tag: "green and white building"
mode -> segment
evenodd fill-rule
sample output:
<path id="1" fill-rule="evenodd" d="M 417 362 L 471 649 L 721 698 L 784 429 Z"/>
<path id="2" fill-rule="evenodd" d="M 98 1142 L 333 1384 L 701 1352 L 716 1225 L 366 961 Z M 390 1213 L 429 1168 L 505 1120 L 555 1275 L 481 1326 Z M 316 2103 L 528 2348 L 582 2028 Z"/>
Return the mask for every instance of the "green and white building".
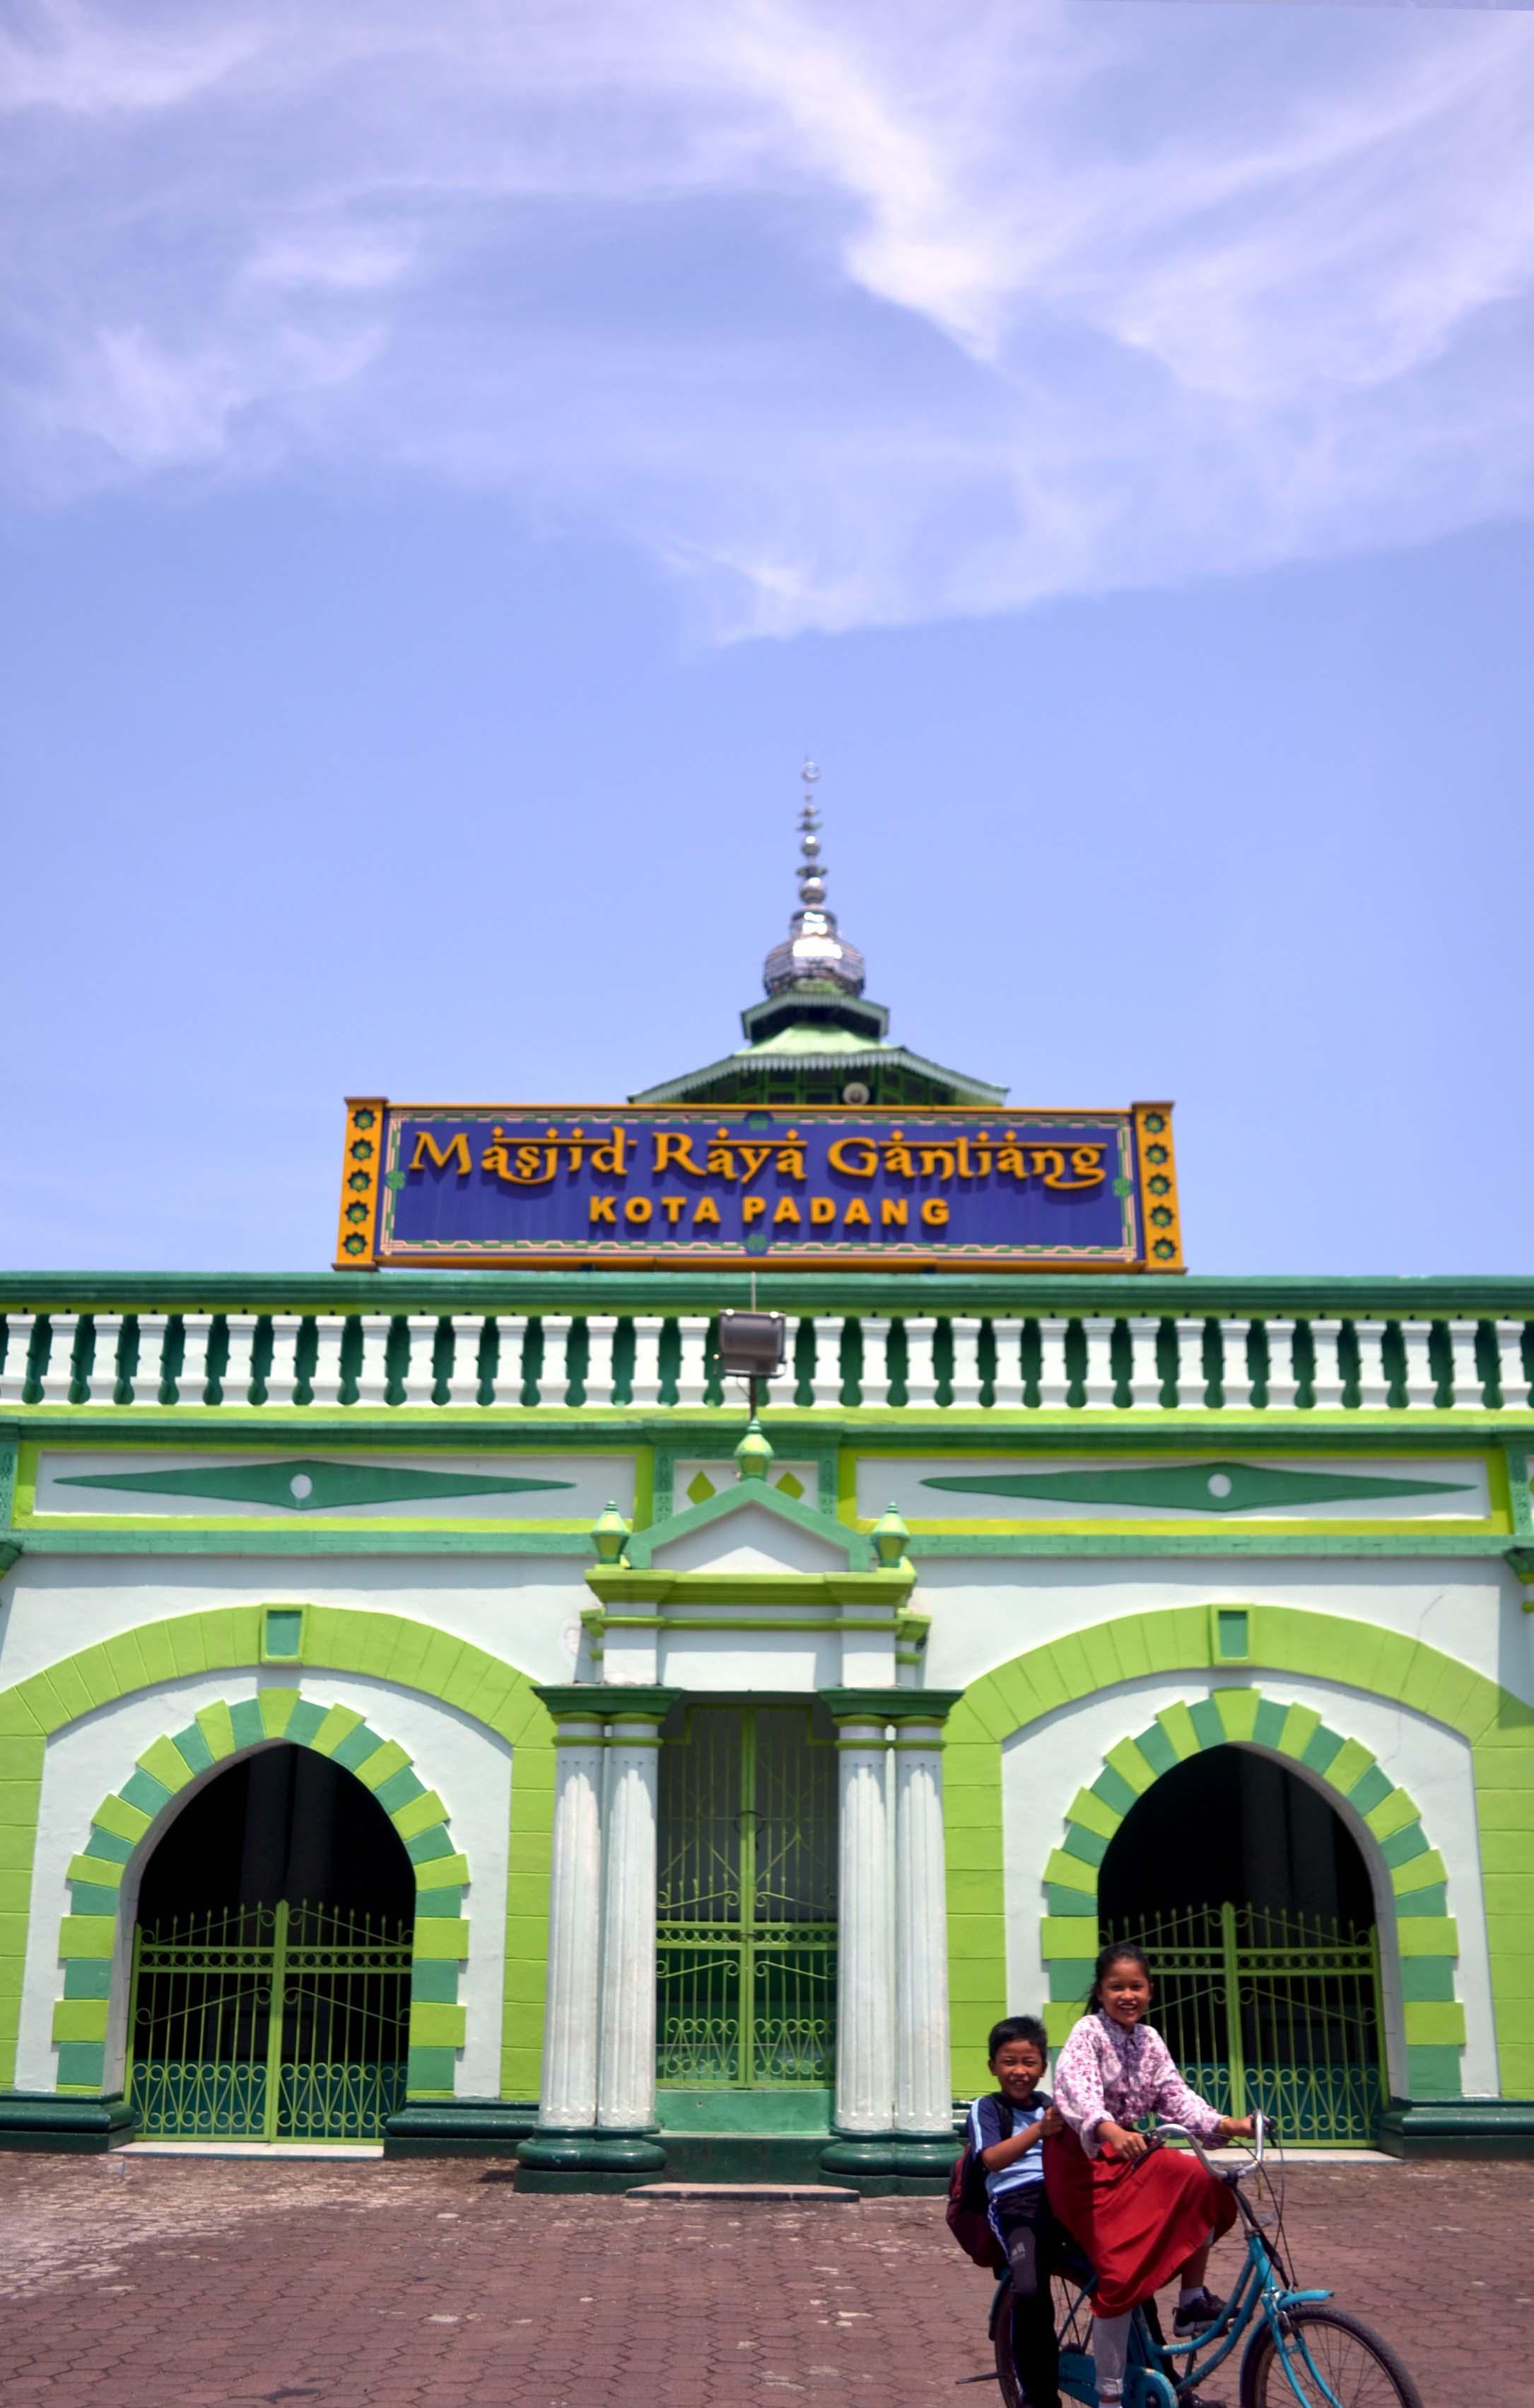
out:
<path id="1" fill-rule="evenodd" d="M 1416 2150 L 1534 2147 L 1534 1280 L 1209 1278 L 1181 1274 L 1168 1107 L 1140 1107 L 1134 1130 L 1163 1140 L 1139 1268 L 858 1268 L 764 1244 L 751 1270 L 688 1255 L 344 1269 L 308 1277 L 15 1274 L 0 1290 L 0 2143 L 94 2150 L 143 2134 L 520 2152 L 519 2182 L 546 2188 L 768 2173 L 927 2186 L 953 2155 L 953 2104 L 982 2084 L 988 2024 L 1043 2002 L 1056 2036 L 1077 2014 L 1102 1930 L 1145 1935 L 1162 1971 L 1162 2022 L 1197 2077 L 1238 2104 L 1276 2104 L 1292 2140 Z M 1005 1113 L 1004 1090 L 896 1046 L 824 901 L 810 815 L 799 911 L 735 1053 L 634 1100 L 640 1126 L 673 1106 L 771 1118 L 843 1109 Z M 788 1317 L 788 1359 L 753 1424 L 716 1359 L 717 1315 L 752 1304 Z M 378 1101 L 351 1107 L 340 1259 L 356 1260 L 382 1194 Z"/>

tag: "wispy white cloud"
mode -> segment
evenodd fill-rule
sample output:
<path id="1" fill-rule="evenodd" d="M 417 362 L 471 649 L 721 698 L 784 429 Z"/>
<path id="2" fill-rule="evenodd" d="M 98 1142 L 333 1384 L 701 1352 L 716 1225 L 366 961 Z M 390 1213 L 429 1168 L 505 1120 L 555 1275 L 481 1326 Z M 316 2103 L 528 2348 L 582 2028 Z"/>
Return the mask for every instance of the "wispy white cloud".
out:
<path id="1" fill-rule="evenodd" d="M 1527 395 L 1534 357 L 1534 26 L 1526 16 L 1101 6 L 1064 0 L 609 0 L 552 11 L 530 0 L 337 0 L 319 12 L 277 0 L 40 0 L 0 41 L 0 108 L 7 116 L 6 452 L 13 485 L 50 506 L 105 482 L 410 472 L 495 490 L 512 506 L 597 521 L 665 559 L 718 634 L 829 628 L 1019 607 L 1041 595 L 1193 577 L 1423 538 L 1530 504 L 1534 465 Z"/>

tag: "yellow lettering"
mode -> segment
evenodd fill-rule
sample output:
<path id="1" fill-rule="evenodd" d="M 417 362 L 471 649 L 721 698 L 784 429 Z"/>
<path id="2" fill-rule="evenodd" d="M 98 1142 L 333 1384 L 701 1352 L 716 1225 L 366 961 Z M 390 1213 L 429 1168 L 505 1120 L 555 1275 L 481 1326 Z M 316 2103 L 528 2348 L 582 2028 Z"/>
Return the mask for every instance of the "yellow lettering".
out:
<path id="1" fill-rule="evenodd" d="M 834 1222 L 836 1211 L 836 1202 L 832 1197 L 817 1196 L 810 1199 L 810 1219 L 812 1224 L 824 1226 Z"/>
<path id="2" fill-rule="evenodd" d="M 867 1201 L 859 1197 L 855 1197 L 847 1204 L 843 1219 L 843 1228 L 854 1226 L 871 1227 L 871 1219 Z"/>
<path id="3" fill-rule="evenodd" d="M 593 1146 L 591 1156 L 592 1168 L 620 1178 L 627 1175 L 627 1138 L 625 1130 L 619 1125 L 611 1126 L 609 1142 Z"/>
<path id="4" fill-rule="evenodd" d="M 589 1225 L 603 1224 L 615 1226 L 615 1199 L 609 1197 L 594 1197 L 589 1199 Z"/>
<path id="5" fill-rule="evenodd" d="M 887 1197 L 882 1200 L 881 1214 L 881 1226 L 885 1227 L 896 1226 L 903 1227 L 908 1226 L 909 1199 L 904 1197 L 893 1198 Z"/>
<path id="6" fill-rule="evenodd" d="M 742 1141 L 739 1149 L 743 1166 L 741 1183 L 746 1185 L 769 1162 L 775 1150 L 771 1143 L 753 1144 Z"/>
<path id="7" fill-rule="evenodd" d="M 653 1170 L 657 1176 L 674 1165 L 678 1169 L 695 1177 L 704 1176 L 693 1154 L 691 1132 L 684 1131 L 655 1131 L 653 1135 Z"/>
<path id="8" fill-rule="evenodd" d="M 896 1128 L 883 1147 L 884 1168 L 887 1175 L 914 1176 L 914 1168 L 910 1150 L 905 1142 L 902 1130 Z"/>
<path id="9" fill-rule="evenodd" d="M 847 1138 L 834 1140 L 829 1146 L 827 1157 L 830 1167 L 854 1178 L 873 1178 L 878 1166 L 878 1150 L 872 1142 L 865 1139 Z"/>
<path id="10" fill-rule="evenodd" d="M 1035 1175 L 1042 1175 L 1046 1187 L 1055 1187 L 1067 1184 L 1064 1175 L 1065 1167 L 1064 1154 L 1060 1148 L 1032 1148 L 1032 1168 Z"/>
<path id="11" fill-rule="evenodd" d="M 920 1168 L 924 1176 L 939 1176 L 951 1180 L 954 1171 L 954 1159 L 953 1150 L 946 1146 L 924 1146 L 919 1149 Z"/>
<path id="12" fill-rule="evenodd" d="M 1014 1142 L 1010 1132 L 1008 1140 L 998 1148 L 996 1158 L 998 1174 L 1007 1174 L 1025 1182 L 1028 1174 L 1024 1150 Z"/>
<path id="13" fill-rule="evenodd" d="M 688 1200 L 684 1196 L 669 1196 L 660 1199 L 663 1211 L 671 1226 L 676 1226 Z"/>
<path id="14" fill-rule="evenodd" d="M 1103 1145 L 1093 1143 L 1072 1148 L 1070 1152 L 1070 1168 L 1078 1176 L 1068 1183 L 1080 1188 L 1100 1184 L 1106 1178 L 1107 1172 L 1102 1161 Z"/>
<path id="15" fill-rule="evenodd" d="M 750 1224 L 762 1218 L 766 1214 L 767 1203 L 765 1197 L 755 1196 L 743 1199 L 742 1210 L 742 1219 L 745 1224 Z"/>
<path id="16" fill-rule="evenodd" d="M 710 1197 L 705 1196 L 697 1199 L 694 1212 L 694 1227 L 709 1225 L 718 1226 L 721 1219 L 717 1201 Z"/>
<path id="17" fill-rule="evenodd" d="M 423 1130 L 418 1133 L 414 1154 L 409 1168 L 412 1172 L 423 1168 L 428 1154 L 437 1168 L 445 1168 L 450 1161 L 453 1162 L 459 1176 L 469 1176 L 472 1168 L 466 1134 L 460 1131 L 440 1150 L 430 1131 Z"/>
<path id="18" fill-rule="evenodd" d="M 781 1143 L 778 1149 L 778 1171 L 781 1178 L 803 1181 L 806 1175 L 805 1153 L 801 1142 L 797 1141 L 797 1132 L 789 1132 L 789 1141 Z"/>
<path id="19" fill-rule="evenodd" d="M 707 1157 L 707 1174 L 733 1182 L 738 1175 L 734 1151 L 729 1145 L 716 1142 L 710 1144 Z"/>
<path id="20" fill-rule="evenodd" d="M 624 1202 L 624 1219 L 631 1224 L 641 1226 L 649 1222 L 652 1214 L 652 1206 L 650 1198 L 642 1194 L 627 1197 Z"/>
<path id="21" fill-rule="evenodd" d="M 772 1215 L 773 1226 L 789 1223 L 798 1226 L 802 1220 L 796 1201 L 792 1197 L 783 1197 L 779 1202 Z"/>
<path id="22" fill-rule="evenodd" d="M 950 1209 L 948 1200 L 939 1197 L 929 1197 L 923 1200 L 921 1207 L 921 1220 L 925 1226 L 943 1226 L 949 1222 Z"/>
<path id="23" fill-rule="evenodd" d="M 514 1168 L 509 1175 L 518 1183 L 546 1183 L 553 1178 L 556 1163 L 556 1149 L 543 1149 L 534 1143 L 523 1143 L 515 1149 Z M 545 1151 L 549 1157 L 545 1166 Z"/>

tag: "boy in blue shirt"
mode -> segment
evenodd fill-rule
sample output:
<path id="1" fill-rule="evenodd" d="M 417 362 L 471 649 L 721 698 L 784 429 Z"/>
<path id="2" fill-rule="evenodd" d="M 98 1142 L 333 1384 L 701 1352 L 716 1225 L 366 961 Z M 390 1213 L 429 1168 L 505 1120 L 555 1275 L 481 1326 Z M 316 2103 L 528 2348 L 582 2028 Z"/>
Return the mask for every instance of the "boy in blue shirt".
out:
<path id="1" fill-rule="evenodd" d="M 1018 2381 L 1032 2408 L 1059 2408 L 1058 2360 L 1050 2286 L 1054 2228 L 1045 2192 L 1041 2143 L 1047 2134 L 1063 2128 L 1058 2113 L 1039 2086 L 1047 2064 L 1044 2027 L 1035 2016 L 1015 2016 L 997 2022 L 989 2035 L 988 2058 L 999 2093 L 979 2098 L 970 2108 L 968 2138 L 985 2175 L 989 2219 L 1009 2259 L 1013 2292 L 1012 2349 Z"/>

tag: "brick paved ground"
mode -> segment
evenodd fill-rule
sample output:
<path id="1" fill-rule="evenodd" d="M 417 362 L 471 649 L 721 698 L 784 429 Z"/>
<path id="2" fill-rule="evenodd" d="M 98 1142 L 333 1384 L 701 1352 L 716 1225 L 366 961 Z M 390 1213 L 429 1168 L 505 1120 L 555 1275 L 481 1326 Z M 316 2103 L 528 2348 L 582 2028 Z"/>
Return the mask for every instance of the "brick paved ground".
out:
<path id="1" fill-rule="evenodd" d="M 774 2401 L 941 2408 L 996 2400 L 989 2385 L 959 2392 L 957 2379 L 985 2370 L 987 2280 L 953 2249 L 933 2201 L 799 2210 L 745 2203 L 716 2213 L 606 2200 L 518 2198 L 502 2172 L 460 2160 L 390 2164 L 0 2157 L 0 2370 L 7 2408 L 226 2408 L 226 2403 L 317 2401 L 326 2408 L 767 2408 Z M 1534 2166 L 1310 2167 L 1289 2180 L 1289 2229 L 1301 2281 L 1325 2280 L 1403 2348 L 1429 2408 L 1534 2408 L 1534 2274 L 1529 2272 Z"/>

